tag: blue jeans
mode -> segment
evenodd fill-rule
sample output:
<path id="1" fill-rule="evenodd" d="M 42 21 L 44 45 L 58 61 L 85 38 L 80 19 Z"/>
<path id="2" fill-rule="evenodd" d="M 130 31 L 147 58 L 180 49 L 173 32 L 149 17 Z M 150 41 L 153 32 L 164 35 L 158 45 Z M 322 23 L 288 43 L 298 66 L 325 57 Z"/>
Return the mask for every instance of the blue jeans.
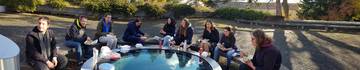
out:
<path id="1" fill-rule="evenodd" d="M 82 53 L 82 44 L 79 42 L 74 41 L 70 40 L 64 42 L 65 46 L 66 46 L 70 48 L 75 48 L 76 50 L 76 56 L 78 61 L 81 61 Z"/>
<path id="2" fill-rule="evenodd" d="M 171 43 L 170 39 L 171 41 L 171 36 L 168 35 L 163 38 L 163 42 L 162 42 L 164 47 L 169 48 L 170 46 L 170 41 Z"/>
<path id="3" fill-rule="evenodd" d="M 225 53 L 226 51 L 226 55 L 225 55 L 227 59 L 227 66 L 229 66 L 230 65 L 233 58 L 233 53 L 234 55 L 235 51 L 233 48 L 232 50 L 224 51 Z M 219 55 L 222 51 L 223 52 L 220 48 L 216 47 L 214 51 L 214 58 L 213 56 L 214 60 L 218 61 L 219 59 Z"/>

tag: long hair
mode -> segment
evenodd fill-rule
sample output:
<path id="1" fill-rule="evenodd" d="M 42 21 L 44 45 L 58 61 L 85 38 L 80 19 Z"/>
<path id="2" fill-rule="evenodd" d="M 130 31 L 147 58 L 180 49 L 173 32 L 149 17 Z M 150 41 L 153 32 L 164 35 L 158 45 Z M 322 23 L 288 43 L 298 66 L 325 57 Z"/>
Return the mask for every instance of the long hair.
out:
<path id="1" fill-rule="evenodd" d="M 176 20 L 174 18 L 170 17 L 168 18 L 171 20 L 170 24 L 173 25 L 177 24 L 176 23 Z M 168 23 L 167 21 L 166 23 Z"/>
<path id="2" fill-rule="evenodd" d="M 254 30 L 256 31 L 252 32 L 252 35 L 255 39 L 256 41 L 255 45 L 256 43 L 256 49 L 261 49 L 259 48 L 266 44 L 271 43 L 271 39 L 265 35 L 267 34 L 263 33 L 265 32 L 261 30 Z"/>
<path id="3" fill-rule="evenodd" d="M 187 28 L 188 28 L 190 24 L 187 18 L 184 18 L 183 21 L 185 21 L 185 27 L 184 27 L 181 25 L 180 25 L 178 33 L 183 36 L 186 37 L 187 33 Z"/>
<path id="4" fill-rule="evenodd" d="M 216 28 L 214 26 L 213 22 L 210 20 L 206 20 L 205 25 L 204 26 L 206 30 L 207 28 L 207 23 L 210 23 L 211 25 L 211 30 L 215 30 Z"/>

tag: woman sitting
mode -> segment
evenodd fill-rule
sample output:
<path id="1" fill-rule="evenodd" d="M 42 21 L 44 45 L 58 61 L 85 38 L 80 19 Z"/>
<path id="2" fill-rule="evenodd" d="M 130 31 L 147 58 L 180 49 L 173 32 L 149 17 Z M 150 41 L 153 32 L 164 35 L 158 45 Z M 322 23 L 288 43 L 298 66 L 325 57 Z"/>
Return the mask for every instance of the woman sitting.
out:
<path id="1" fill-rule="evenodd" d="M 233 57 L 233 53 L 235 53 L 236 45 L 235 47 L 235 42 L 236 40 L 234 36 L 234 33 L 232 32 L 230 27 L 226 27 L 224 30 L 224 32 L 222 38 L 221 38 L 219 43 L 217 47 L 216 47 L 214 51 L 215 51 L 214 54 L 214 60 L 218 61 L 220 53 L 226 53 L 226 55 L 225 55 L 227 59 L 227 65 L 225 70 L 226 70 L 230 67 L 229 66 L 231 63 Z"/>
<path id="2" fill-rule="evenodd" d="M 176 25 L 176 23 L 175 19 L 171 18 L 168 18 L 167 21 L 163 27 L 160 31 L 160 35 L 161 34 L 164 36 L 168 36 L 166 35 L 173 36 L 174 36 L 176 28 L 175 23 Z"/>
<path id="3" fill-rule="evenodd" d="M 161 34 L 164 36 L 162 41 L 162 45 L 165 47 L 169 47 L 170 46 L 170 42 L 173 36 L 175 35 L 176 27 L 175 25 L 176 23 L 175 19 L 171 18 L 168 18 L 167 21 L 164 26 L 160 31 L 160 35 Z"/>
<path id="4" fill-rule="evenodd" d="M 219 41 L 219 33 L 218 31 L 214 26 L 213 22 L 211 20 L 207 20 L 205 23 L 205 28 L 202 35 L 202 40 L 208 41 L 206 42 L 202 41 L 200 45 L 203 46 L 207 47 L 205 48 L 208 49 L 211 54 L 214 54 L 214 50 L 216 46 L 216 45 Z M 211 55 L 211 58 L 213 58 L 213 55 Z"/>
<path id="5" fill-rule="evenodd" d="M 262 30 L 257 30 L 253 32 L 252 35 L 251 41 L 254 47 L 256 48 L 254 56 L 252 60 L 250 61 L 245 62 L 246 65 L 242 64 L 240 66 L 241 69 L 249 69 L 249 68 L 253 70 L 279 70 L 279 69 L 281 65 L 281 56 L 280 52 L 277 48 L 273 46 L 270 38 L 268 38 Z"/>
<path id="6" fill-rule="evenodd" d="M 180 26 L 177 31 L 175 35 L 174 41 L 172 41 L 173 44 L 178 45 L 179 45 L 184 42 L 184 44 L 190 44 L 192 43 L 193 31 L 193 30 L 190 23 L 188 19 L 184 18 L 181 23 Z"/>

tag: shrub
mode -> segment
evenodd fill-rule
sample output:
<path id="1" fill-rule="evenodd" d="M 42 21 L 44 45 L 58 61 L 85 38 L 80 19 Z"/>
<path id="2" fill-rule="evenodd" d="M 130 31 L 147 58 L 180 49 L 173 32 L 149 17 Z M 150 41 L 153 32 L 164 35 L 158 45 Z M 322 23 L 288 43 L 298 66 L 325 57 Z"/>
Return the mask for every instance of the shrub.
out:
<path id="1" fill-rule="evenodd" d="M 189 5 L 183 4 L 167 4 L 166 6 L 165 4 L 165 9 L 169 11 L 169 12 L 173 12 L 174 17 L 183 17 L 195 14 L 195 9 Z"/>
<path id="2" fill-rule="evenodd" d="M 164 9 L 160 6 L 159 5 L 146 3 L 146 4 L 138 6 L 139 10 L 144 11 L 147 16 L 151 17 L 155 17 L 163 15 L 166 11 L 165 9 Z"/>
<path id="3" fill-rule="evenodd" d="M 70 4 L 68 1 L 62 0 L 50 0 L 49 3 L 50 6 L 55 8 L 62 9 L 71 5 Z"/>
<path id="4" fill-rule="evenodd" d="M 129 16 L 134 15 L 137 9 L 135 5 L 129 4 L 126 2 L 128 0 L 84 0 L 81 5 L 82 6 L 86 8 L 86 9 L 96 13 L 105 13 L 120 14 L 125 16 Z"/>
<path id="5" fill-rule="evenodd" d="M 355 15 L 350 19 L 353 21 L 360 21 L 360 13 L 359 13 Z"/>
<path id="6" fill-rule="evenodd" d="M 134 15 L 137 10 L 136 6 L 132 5 L 134 4 L 119 3 L 116 3 L 111 5 L 112 9 L 111 8 L 111 13 L 116 14 L 120 14 L 126 16 L 130 16 Z"/>
<path id="7" fill-rule="evenodd" d="M 47 2 L 44 0 L 1 0 L 0 2 L 2 2 L 1 4 L 6 6 L 9 10 L 13 10 L 19 12 L 32 12 L 36 11 L 37 6 L 42 5 L 43 5 Z"/>
<path id="8" fill-rule="evenodd" d="M 217 18 L 230 19 L 230 20 L 237 19 L 253 20 L 262 20 L 264 17 L 269 16 L 271 15 L 268 13 L 263 12 L 261 11 L 257 11 L 250 9 L 246 9 L 230 8 L 221 8 L 219 9 L 218 9 L 213 13 L 213 17 Z"/>
<path id="9" fill-rule="evenodd" d="M 82 6 L 88 10 L 93 12 L 100 13 L 106 13 L 111 11 L 110 3 L 112 3 L 108 0 L 84 0 L 81 5 Z"/>
<path id="10" fill-rule="evenodd" d="M 214 12 L 214 10 L 212 8 L 204 6 L 194 6 L 193 8 L 198 12 L 206 13 L 210 12 Z"/>

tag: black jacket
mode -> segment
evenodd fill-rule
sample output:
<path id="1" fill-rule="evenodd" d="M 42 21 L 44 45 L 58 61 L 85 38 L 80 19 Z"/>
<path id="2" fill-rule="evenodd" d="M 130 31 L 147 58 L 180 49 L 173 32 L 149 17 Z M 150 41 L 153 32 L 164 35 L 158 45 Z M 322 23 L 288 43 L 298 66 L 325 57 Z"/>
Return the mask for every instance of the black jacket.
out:
<path id="1" fill-rule="evenodd" d="M 85 42 L 87 37 L 88 37 L 86 34 L 85 27 L 81 27 L 78 19 L 76 19 L 72 25 L 70 27 L 65 37 L 65 40 L 71 40 L 79 42 Z M 80 34 L 81 31 L 85 32 L 82 34 Z"/>
<path id="2" fill-rule="evenodd" d="M 281 65 L 281 59 L 282 61 L 280 51 L 270 43 L 269 43 L 267 44 L 266 44 L 260 47 L 262 49 L 257 49 L 255 52 L 255 54 L 252 60 L 253 63 L 256 68 L 256 70 L 279 70 Z"/>
<path id="3" fill-rule="evenodd" d="M 36 61 L 40 61 L 46 63 L 47 60 L 54 58 L 52 57 L 57 57 L 56 51 L 57 52 L 56 48 L 56 44 L 55 35 L 53 31 L 49 29 L 48 30 L 43 36 L 44 37 L 41 37 L 42 35 L 40 31 L 39 31 L 36 26 L 32 31 L 27 34 L 26 39 L 26 54 L 28 58 L 28 59 Z M 44 38 L 43 39 L 43 40 L 40 39 Z M 43 41 L 43 43 L 40 42 Z"/>
<path id="4" fill-rule="evenodd" d="M 141 30 L 140 32 L 140 28 L 135 25 L 137 24 L 133 21 L 132 21 L 130 22 L 129 22 L 126 29 L 122 38 L 125 39 L 135 39 L 140 37 L 144 35 L 144 34 Z"/>
<path id="5" fill-rule="evenodd" d="M 226 48 L 231 48 L 236 49 L 236 48 L 235 44 L 236 40 L 233 33 L 229 33 L 231 34 L 227 37 L 225 37 L 224 33 L 222 37 L 223 38 L 221 38 L 219 43 L 224 44 L 223 46 Z"/>
<path id="6" fill-rule="evenodd" d="M 213 29 L 210 33 L 208 30 L 204 29 L 202 37 L 204 39 L 209 39 L 209 42 L 212 43 L 218 43 L 219 41 L 219 33 L 217 29 Z"/>
<path id="7" fill-rule="evenodd" d="M 165 34 L 161 34 L 164 36 L 168 35 L 173 36 L 174 36 L 176 28 L 175 24 L 165 24 L 163 28 L 163 30 L 167 33 Z"/>
<path id="8" fill-rule="evenodd" d="M 177 32 L 174 38 L 175 42 L 176 42 L 175 45 L 180 45 L 182 41 L 183 43 L 186 39 L 187 40 L 187 44 L 191 44 L 192 42 L 193 32 L 193 28 L 189 26 L 189 28 L 188 26 L 186 33 L 187 31 L 186 36 L 184 36 L 180 34 L 178 33 L 180 32 Z"/>

